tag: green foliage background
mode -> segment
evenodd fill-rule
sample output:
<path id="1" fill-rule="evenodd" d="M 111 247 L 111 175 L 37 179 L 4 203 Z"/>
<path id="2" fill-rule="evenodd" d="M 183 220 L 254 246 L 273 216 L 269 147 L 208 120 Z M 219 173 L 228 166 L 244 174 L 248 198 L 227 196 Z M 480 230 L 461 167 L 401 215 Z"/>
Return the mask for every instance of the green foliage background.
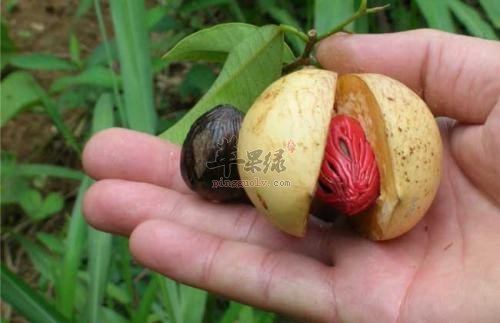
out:
<path id="1" fill-rule="evenodd" d="M 17 116 L 27 111 L 47 115 L 69 151 L 78 157 L 85 142 L 93 133 L 109 127 L 120 126 L 158 135 L 178 143 L 182 141 L 189 126 L 203 111 L 221 102 L 231 102 L 244 111 L 262 90 L 281 74 L 282 64 L 292 61 L 303 50 L 304 44 L 297 36 L 285 33 L 277 25 L 284 24 L 306 31 L 312 27 L 323 34 L 355 12 L 359 1 L 352 0 L 184 0 L 160 1 L 116 0 L 81 0 L 71 20 L 66 59 L 52 53 L 22 52 L 9 36 L 9 14 L 19 3 L 12 0 L 2 5 L 1 43 L 1 126 L 6 127 Z M 92 182 L 79 168 L 59 163 L 40 164 L 18 159 L 13 153 L 2 148 L 1 183 L 2 227 L 2 244 L 7 248 L 24 251 L 37 278 L 28 285 L 22 276 L 13 272 L 4 256 L 1 269 L 2 300 L 10 304 L 18 314 L 34 322 L 264 322 L 287 321 L 277 315 L 232 302 L 178 283 L 144 269 L 132 261 L 125 238 L 113 236 L 90 228 L 83 219 L 81 205 L 83 194 Z M 500 24 L 500 2 L 496 0 L 449 0 L 369 1 L 371 7 L 390 3 L 390 10 L 364 17 L 345 27 L 349 31 L 359 33 L 389 32 L 428 27 L 490 39 L 498 39 Z M 86 57 L 82 55 L 78 25 L 85 15 L 97 20 L 101 40 Z M 177 66 L 179 61 L 187 71 L 169 96 L 162 96 L 153 81 L 163 72 Z M 85 107 L 85 116 L 78 129 L 67 124 L 63 116 L 80 105 Z M 67 196 L 46 184 L 51 181 L 67 182 L 76 187 L 76 194 Z M 37 75 L 56 72 L 60 75 L 49 84 L 41 84 Z M 44 231 L 41 224 L 59 217 L 59 227 Z M 9 318 L 2 312 L 3 321 Z"/>

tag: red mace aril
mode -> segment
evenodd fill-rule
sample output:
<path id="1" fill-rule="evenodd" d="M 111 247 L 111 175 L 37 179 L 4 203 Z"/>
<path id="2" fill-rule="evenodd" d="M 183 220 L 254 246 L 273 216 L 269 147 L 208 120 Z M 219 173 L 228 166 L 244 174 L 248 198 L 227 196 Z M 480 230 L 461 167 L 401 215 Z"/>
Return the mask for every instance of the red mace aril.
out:
<path id="1" fill-rule="evenodd" d="M 316 192 L 316 196 L 326 207 L 331 207 L 345 215 L 351 216 L 360 213 L 372 205 L 380 194 L 380 175 L 373 151 L 359 122 L 354 118 L 344 115 L 337 115 L 331 119 L 327 141 Z"/>

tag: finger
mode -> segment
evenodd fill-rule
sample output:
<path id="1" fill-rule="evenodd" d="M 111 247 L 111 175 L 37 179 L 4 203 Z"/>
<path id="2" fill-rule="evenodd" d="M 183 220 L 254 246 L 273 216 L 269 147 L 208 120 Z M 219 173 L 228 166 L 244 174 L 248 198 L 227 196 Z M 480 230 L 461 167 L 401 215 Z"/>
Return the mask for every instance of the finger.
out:
<path id="1" fill-rule="evenodd" d="M 342 73 L 351 72 L 371 72 L 384 74 L 405 83 L 422 96 L 436 115 L 451 117 L 463 122 L 474 123 L 483 123 L 498 99 L 500 91 L 500 79 L 498 75 L 500 68 L 500 43 L 430 30 L 416 30 L 401 33 L 372 35 L 352 35 L 340 34 L 326 39 L 320 43 L 317 53 L 318 60 L 325 67 Z"/>
<path id="2" fill-rule="evenodd" d="M 471 126 L 457 125 L 452 129 L 451 144 L 451 150 L 454 158 L 461 169 L 476 186 L 484 193 L 489 196 L 500 206 L 500 181 L 498 180 L 500 176 L 500 154 L 497 152 L 500 151 L 500 99 L 483 126 Z"/>
<path id="3" fill-rule="evenodd" d="M 134 230 L 130 239 L 130 248 L 133 256 L 142 264 L 175 280 L 266 309 L 314 321 L 332 320 L 335 316 L 335 301 L 329 277 L 331 273 L 330 268 L 308 257 L 225 239 L 168 221 L 153 220 L 143 223 Z"/>
<path id="4" fill-rule="evenodd" d="M 144 182 L 171 188 L 185 193 L 190 192 L 180 174 L 180 150 L 178 146 L 158 138 L 134 131 L 118 128 L 112 128 L 98 133 L 91 138 L 85 147 L 82 160 L 85 171 L 92 177 L 96 179 L 106 179 L 113 178 Z"/>
<path id="5" fill-rule="evenodd" d="M 165 219 L 216 235 L 222 238 L 257 244 L 272 248 L 306 254 L 327 263 L 331 262 L 331 254 L 328 242 L 330 236 L 326 229 L 310 224 L 306 237 L 299 239 L 283 233 L 274 228 L 270 223 L 253 208 L 247 205 L 226 205 L 210 203 L 205 201 L 194 195 L 185 195 L 178 192 L 149 184 L 119 180 L 103 180 L 94 184 L 86 193 L 83 204 L 83 208 L 86 219 L 93 226 L 101 230 L 124 235 L 128 235 L 141 223 L 147 220 L 156 218 Z"/>

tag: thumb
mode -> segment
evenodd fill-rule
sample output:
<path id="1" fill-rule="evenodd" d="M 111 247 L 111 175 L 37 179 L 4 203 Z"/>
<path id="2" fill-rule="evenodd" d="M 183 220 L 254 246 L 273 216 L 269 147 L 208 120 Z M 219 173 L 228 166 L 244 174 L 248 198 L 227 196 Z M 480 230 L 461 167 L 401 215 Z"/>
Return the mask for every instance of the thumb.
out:
<path id="1" fill-rule="evenodd" d="M 500 91 L 500 79 L 498 75 L 500 71 L 500 43 L 491 41 L 430 30 L 417 30 L 390 34 L 360 35 L 337 34 L 322 41 L 317 48 L 317 59 L 323 67 L 343 73 L 352 72 L 370 72 L 384 74 L 405 83 L 421 96 L 427 103 L 436 116 L 447 116 L 468 123 L 483 123 L 498 99 Z"/>

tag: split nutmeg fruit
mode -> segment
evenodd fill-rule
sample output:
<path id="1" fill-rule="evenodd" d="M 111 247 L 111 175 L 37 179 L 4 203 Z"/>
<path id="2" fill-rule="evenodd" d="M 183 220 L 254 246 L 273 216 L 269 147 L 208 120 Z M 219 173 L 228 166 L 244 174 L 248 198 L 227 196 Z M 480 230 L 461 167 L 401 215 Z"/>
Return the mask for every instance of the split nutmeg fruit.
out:
<path id="1" fill-rule="evenodd" d="M 315 205 L 321 205 L 321 218 L 332 218 L 337 214 L 344 214 L 352 221 L 361 233 L 373 240 L 384 240 L 396 237 L 410 230 L 423 216 L 432 202 L 440 182 L 442 150 L 440 135 L 435 120 L 425 103 L 406 86 L 386 76 L 374 74 L 348 74 L 339 76 L 333 72 L 307 67 L 282 77 L 269 86 L 254 103 L 236 129 L 237 143 L 231 143 L 238 153 L 228 165 L 238 164 L 238 174 L 247 196 L 259 211 L 280 229 L 294 236 L 304 236 L 309 214 L 316 213 Z M 246 163 L 255 151 L 263 152 L 262 157 L 267 153 L 279 151 L 282 165 L 279 171 L 256 171 Z M 192 147 L 189 139 L 196 130 L 193 126 L 183 147 L 183 154 Z M 196 190 L 198 180 L 184 176 L 189 186 Z M 253 182 L 268 185 L 244 185 Z M 210 117 L 209 113 L 199 119 Z"/>

